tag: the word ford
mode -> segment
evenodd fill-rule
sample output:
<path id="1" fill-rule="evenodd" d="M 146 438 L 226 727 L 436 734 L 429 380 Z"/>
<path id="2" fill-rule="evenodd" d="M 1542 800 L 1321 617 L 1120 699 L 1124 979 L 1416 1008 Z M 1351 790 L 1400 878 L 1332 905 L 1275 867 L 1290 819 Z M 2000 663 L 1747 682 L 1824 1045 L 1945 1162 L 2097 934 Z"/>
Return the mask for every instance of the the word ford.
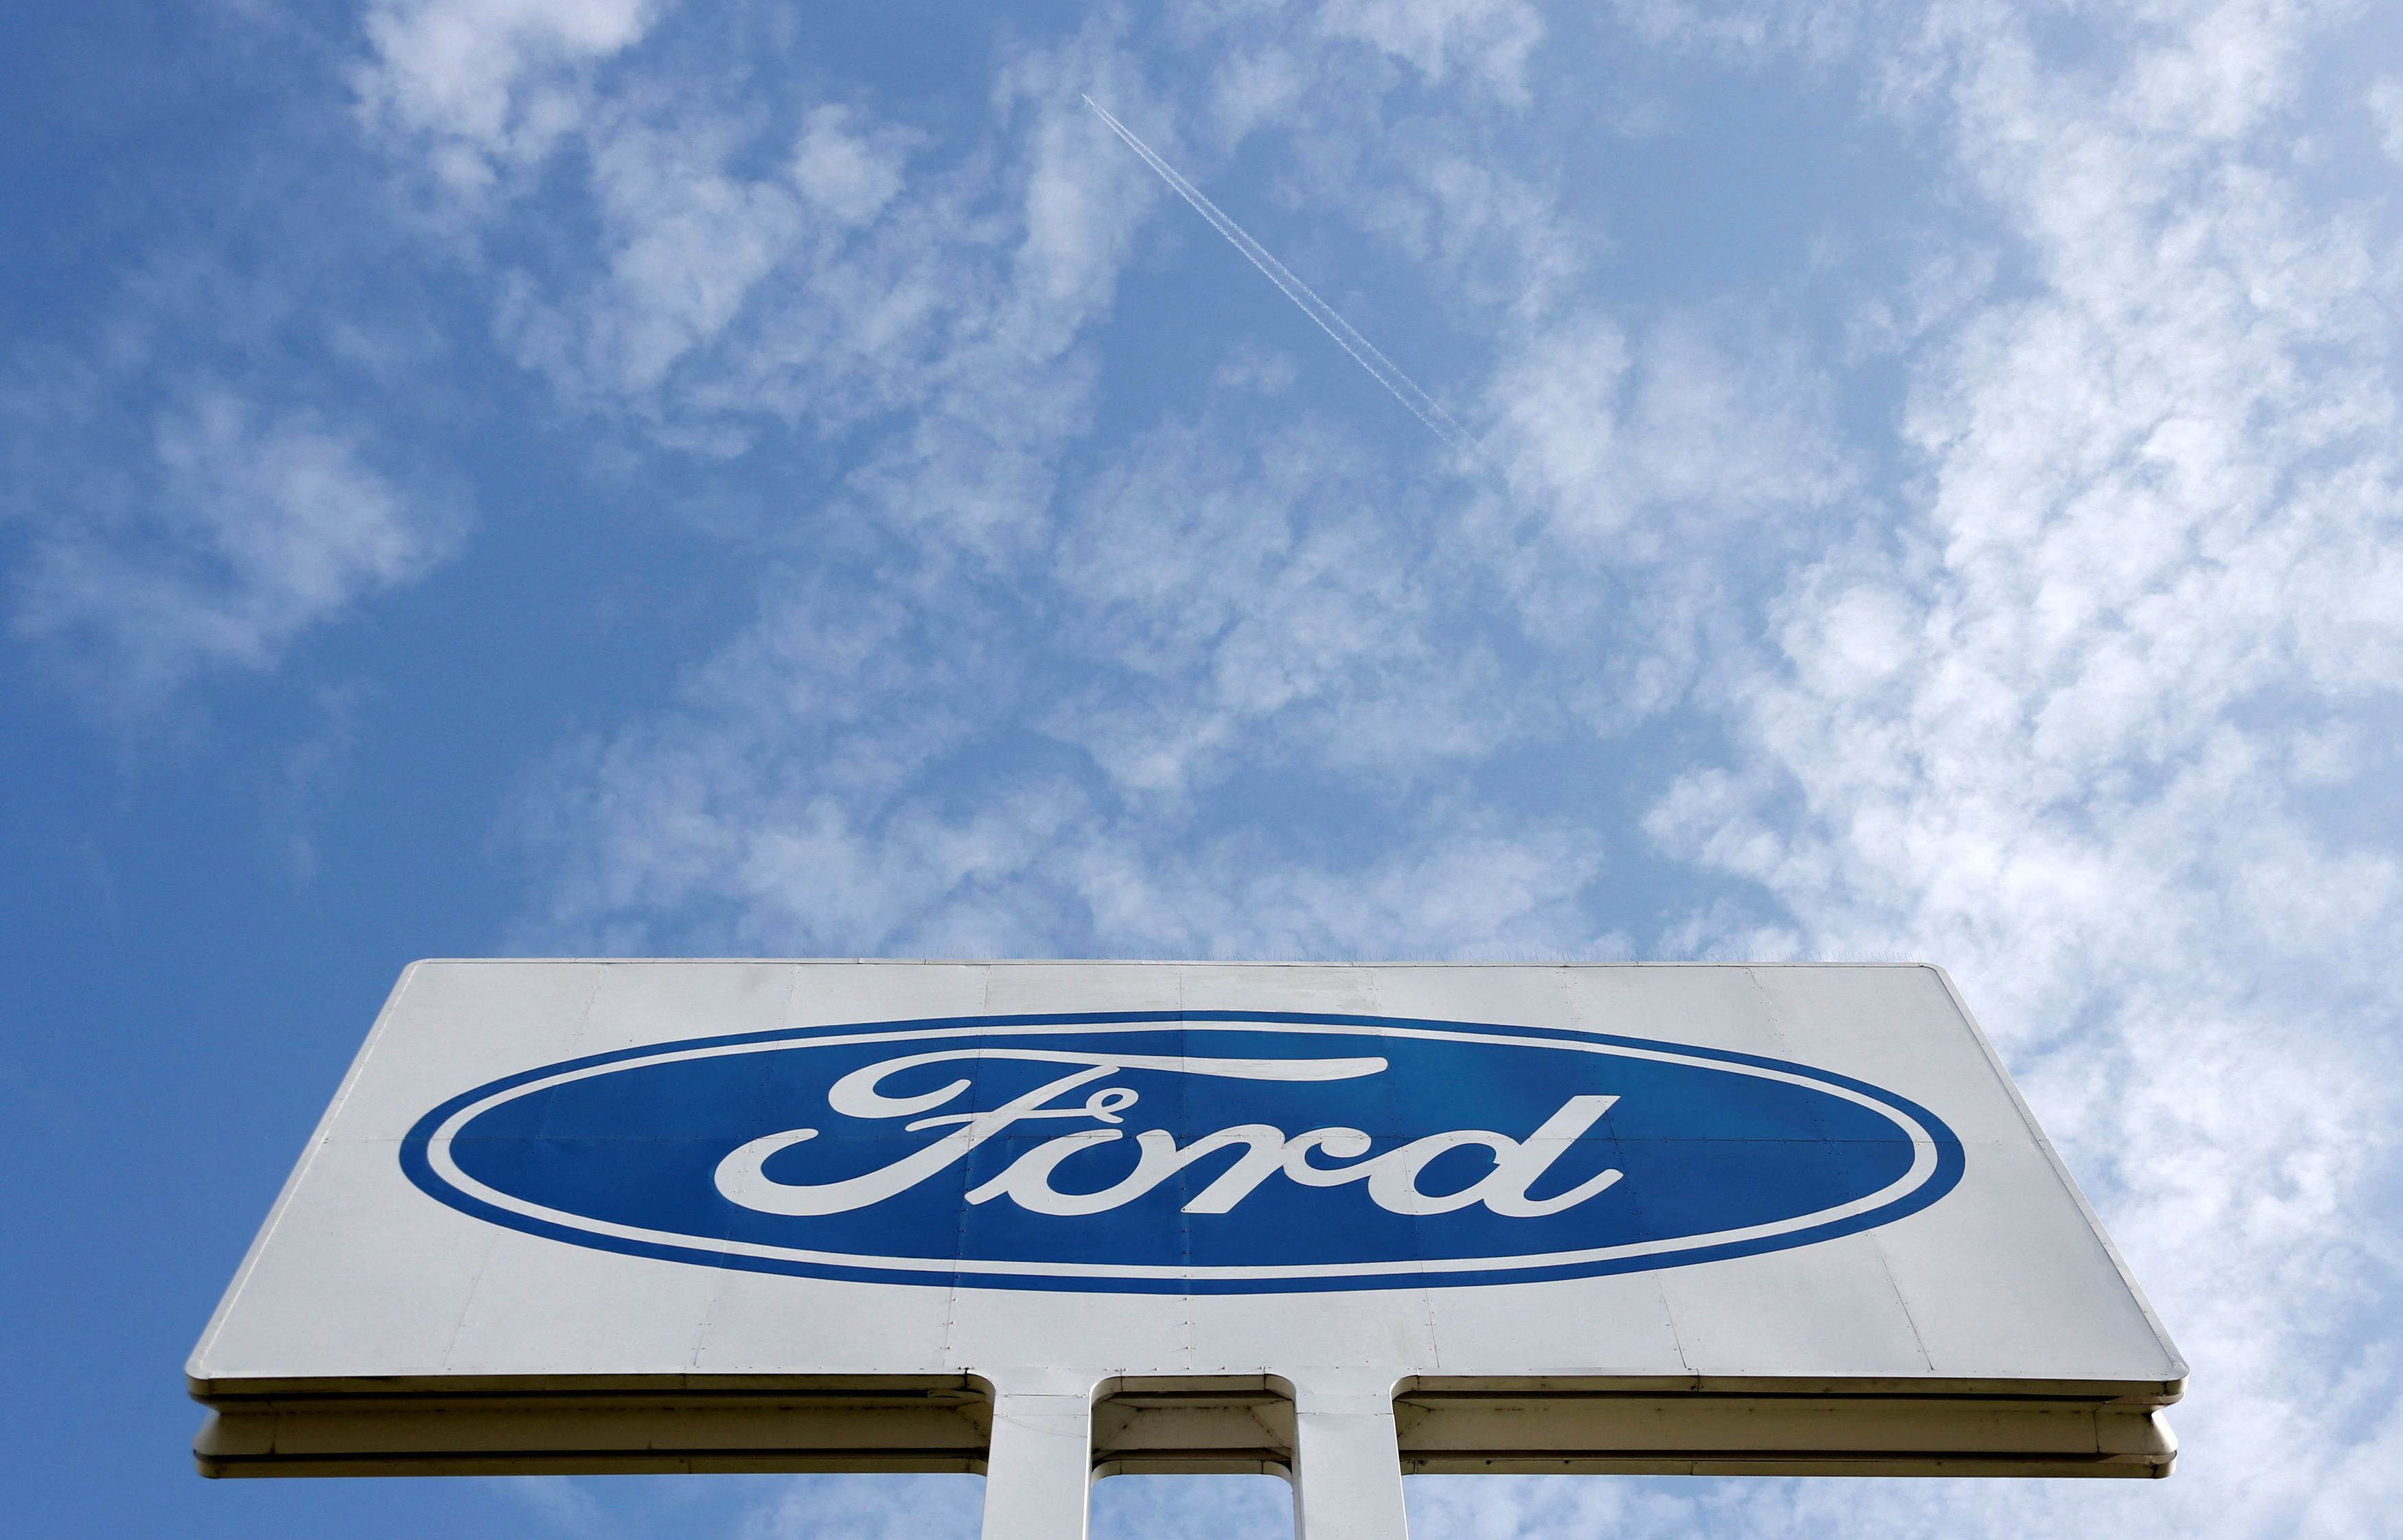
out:
<path id="1" fill-rule="evenodd" d="M 1367 1159 L 1373 1140 L 1363 1130 L 1331 1125 L 1293 1134 L 1263 1122 L 1231 1125 L 1181 1145 L 1167 1129 L 1148 1128 L 1136 1134 L 1137 1160 L 1129 1175 L 1094 1192 L 1063 1191 L 1052 1181 L 1069 1158 L 1121 1141 L 1126 1114 L 1142 1099 L 1130 1086 L 1096 1086 L 1078 1105 L 1056 1103 L 1127 1070 L 1292 1083 L 1331 1081 L 1380 1074 L 1388 1061 L 1373 1057 L 1301 1060 L 1151 1056 L 1010 1047 L 988 1047 L 914 1054 L 867 1065 L 837 1079 L 826 1093 L 830 1109 L 843 1117 L 868 1121 L 910 1118 L 903 1131 L 951 1131 L 876 1171 L 824 1183 L 796 1183 L 769 1176 L 765 1165 L 783 1152 L 819 1136 L 816 1128 L 798 1128 L 748 1141 L 715 1167 L 715 1185 L 725 1199 L 756 1212 L 794 1216 L 827 1215 L 865 1208 L 913 1188 L 966 1159 L 977 1147 L 1015 1126 L 1051 1118 L 1096 1122 L 1035 1145 L 965 1196 L 971 1205 L 1004 1197 L 1035 1214 L 1069 1216 L 1104 1213 L 1135 1201 L 1198 1161 L 1237 1147 L 1242 1155 L 1182 1206 L 1185 1214 L 1227 1214 L 1273 1175 L 1313 1188 L 1363 1183 L 1372 1202 L 1396 1214 L 1437 1214 L 1478 1205 L 1507 1218 L 1554 1215 L 1587 1200 L 1621 1180 L 1618 1169 L 1604 1170 L 1554 1197 L 1532 1199 L 1529 1190 L 1619 1099 L 1610 1095 L 1575 1095 L 1523 1139 L 1489 1130 L 1465 1129 L 1429 1134 Z M 877 1088 L 888 1077 L 930 1063 L 1018 1061 L 1078 1067 L 987 1111 L 935 1113 L 973 1089 L 967 1076 L 924 1094 L 890 1097 Z M 1491 1151 L 1492 1169 L 1458 1191 L 1430 1194 L 1418 1185 L 1427 1167 L 1448 1152 L 1471 1145 Z"/>

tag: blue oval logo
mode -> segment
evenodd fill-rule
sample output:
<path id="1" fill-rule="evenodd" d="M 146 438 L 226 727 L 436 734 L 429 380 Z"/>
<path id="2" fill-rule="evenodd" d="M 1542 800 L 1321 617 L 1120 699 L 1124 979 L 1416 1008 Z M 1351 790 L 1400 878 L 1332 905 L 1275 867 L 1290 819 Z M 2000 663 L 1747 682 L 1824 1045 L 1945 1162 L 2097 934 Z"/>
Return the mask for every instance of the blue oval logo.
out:
<path id="1" fill-rule="evenodd" d="M 1789 1061 L 1647 1040 L 1543 1029 L 1366 1017 L 1193 1011 L 974 1018 L 860 1024 L 688 1040 L 546 1065 L 463 1092 L 420 1118 L 400 1151 L 409 1179 L 436 1200 L 491 1222 L 571 1243 L 678 1261 L 850 1280 L 1080 1291 L 1257 1292 L 1493 1283 L 1678 1266 L 1813 1243 L 1893 1221 L 1938 1200 L 1961 1179 L 1960 1141 L 1929 1111 L 1876 1086 Z"/>

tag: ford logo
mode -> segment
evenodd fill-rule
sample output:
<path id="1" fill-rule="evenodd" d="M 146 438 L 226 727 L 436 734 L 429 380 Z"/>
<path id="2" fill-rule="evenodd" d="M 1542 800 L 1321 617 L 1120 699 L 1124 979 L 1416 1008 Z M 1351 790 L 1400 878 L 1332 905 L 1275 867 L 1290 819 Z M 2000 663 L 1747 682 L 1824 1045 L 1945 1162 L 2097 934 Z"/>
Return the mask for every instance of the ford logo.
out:
<path id="1" fill-rule="evenodd" d="M 1556 1030 L 1381 1018 L 1197 1010 L 906 1020 L 693 1039 L 553 1063 L 466 1090 L 421 1117 L 400 1150 L 406 1175 L 430 1197 L 483 1220 L 565 1242 L 665 1259 L 827 1278 L 1058 1290 L 1259 1292 L 1485 1283 L 1673 1267 L 1813 1243 L 1894 1221 L 1942 1199 L 1964 1171 L 1960 1142 L 1934 1115 L 1888 1090 L 1799 1063 L 1662 1042 Z"/>

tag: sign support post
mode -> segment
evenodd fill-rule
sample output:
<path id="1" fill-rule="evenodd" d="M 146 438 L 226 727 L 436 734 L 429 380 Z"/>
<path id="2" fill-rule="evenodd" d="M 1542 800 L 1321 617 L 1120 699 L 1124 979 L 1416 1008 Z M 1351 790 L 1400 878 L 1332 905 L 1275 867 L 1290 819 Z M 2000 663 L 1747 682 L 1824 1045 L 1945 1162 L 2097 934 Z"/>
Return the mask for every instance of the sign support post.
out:
<path id="1" fill-rule="evenodd" d="M 994 1380 L 981 1540 L 1086 1540 L 1092 1472 L 1092 1398 L 1090 1383 L 1075 1374 L 1003 1376 Z"/>
<path id="2" fill-rule="evenodd" d="M 1297 1540 L 1408 1540 L 1392 1384 L 1382 1378 L 1352 1379 L 1312 1378 L 1297 1383 L 1295 1397 L 1296 1449 L 1293 1474 Z"/>

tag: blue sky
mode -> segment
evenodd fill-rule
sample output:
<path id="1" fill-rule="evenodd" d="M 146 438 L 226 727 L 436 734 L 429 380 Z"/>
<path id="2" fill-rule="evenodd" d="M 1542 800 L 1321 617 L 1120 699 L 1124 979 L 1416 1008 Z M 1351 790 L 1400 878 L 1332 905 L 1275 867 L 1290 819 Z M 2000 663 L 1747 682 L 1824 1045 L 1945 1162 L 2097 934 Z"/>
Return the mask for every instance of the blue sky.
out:
<path id="1" fill-rule="evenodd" d="M 2304 0 L 1796 5 L 1410 0 L 957 7 L 588 0 L 235 1 L 173 7 L 21 7 L 0 62 L 1 1124 L 10 1528 L 45 1534 L 867 1537 L 975 1533 L 974 1478 L 203 1483 L 188 1472 L 179 1362 L 401 963 L 488 953 L 1924 958 L 1952 969 L 2194 1365 L 2181 1473 L 2166 1485 L 1424 1478 L 1410 1492 L 1419 1534 L 2377 1534 L 2403 1497 L 2396 949 L 2403 936 L 2403 499 L 2396 316 L 2403 293 L 2403 12 Z M 1117 113 L 1462 423 L 1473 452 L 1434 436 L 1108 132 L 1080 96 Z M 1097 1536 L 1286 1533 L 1273 1483 L 1146 1479 L 1097 1488 Z"/>

